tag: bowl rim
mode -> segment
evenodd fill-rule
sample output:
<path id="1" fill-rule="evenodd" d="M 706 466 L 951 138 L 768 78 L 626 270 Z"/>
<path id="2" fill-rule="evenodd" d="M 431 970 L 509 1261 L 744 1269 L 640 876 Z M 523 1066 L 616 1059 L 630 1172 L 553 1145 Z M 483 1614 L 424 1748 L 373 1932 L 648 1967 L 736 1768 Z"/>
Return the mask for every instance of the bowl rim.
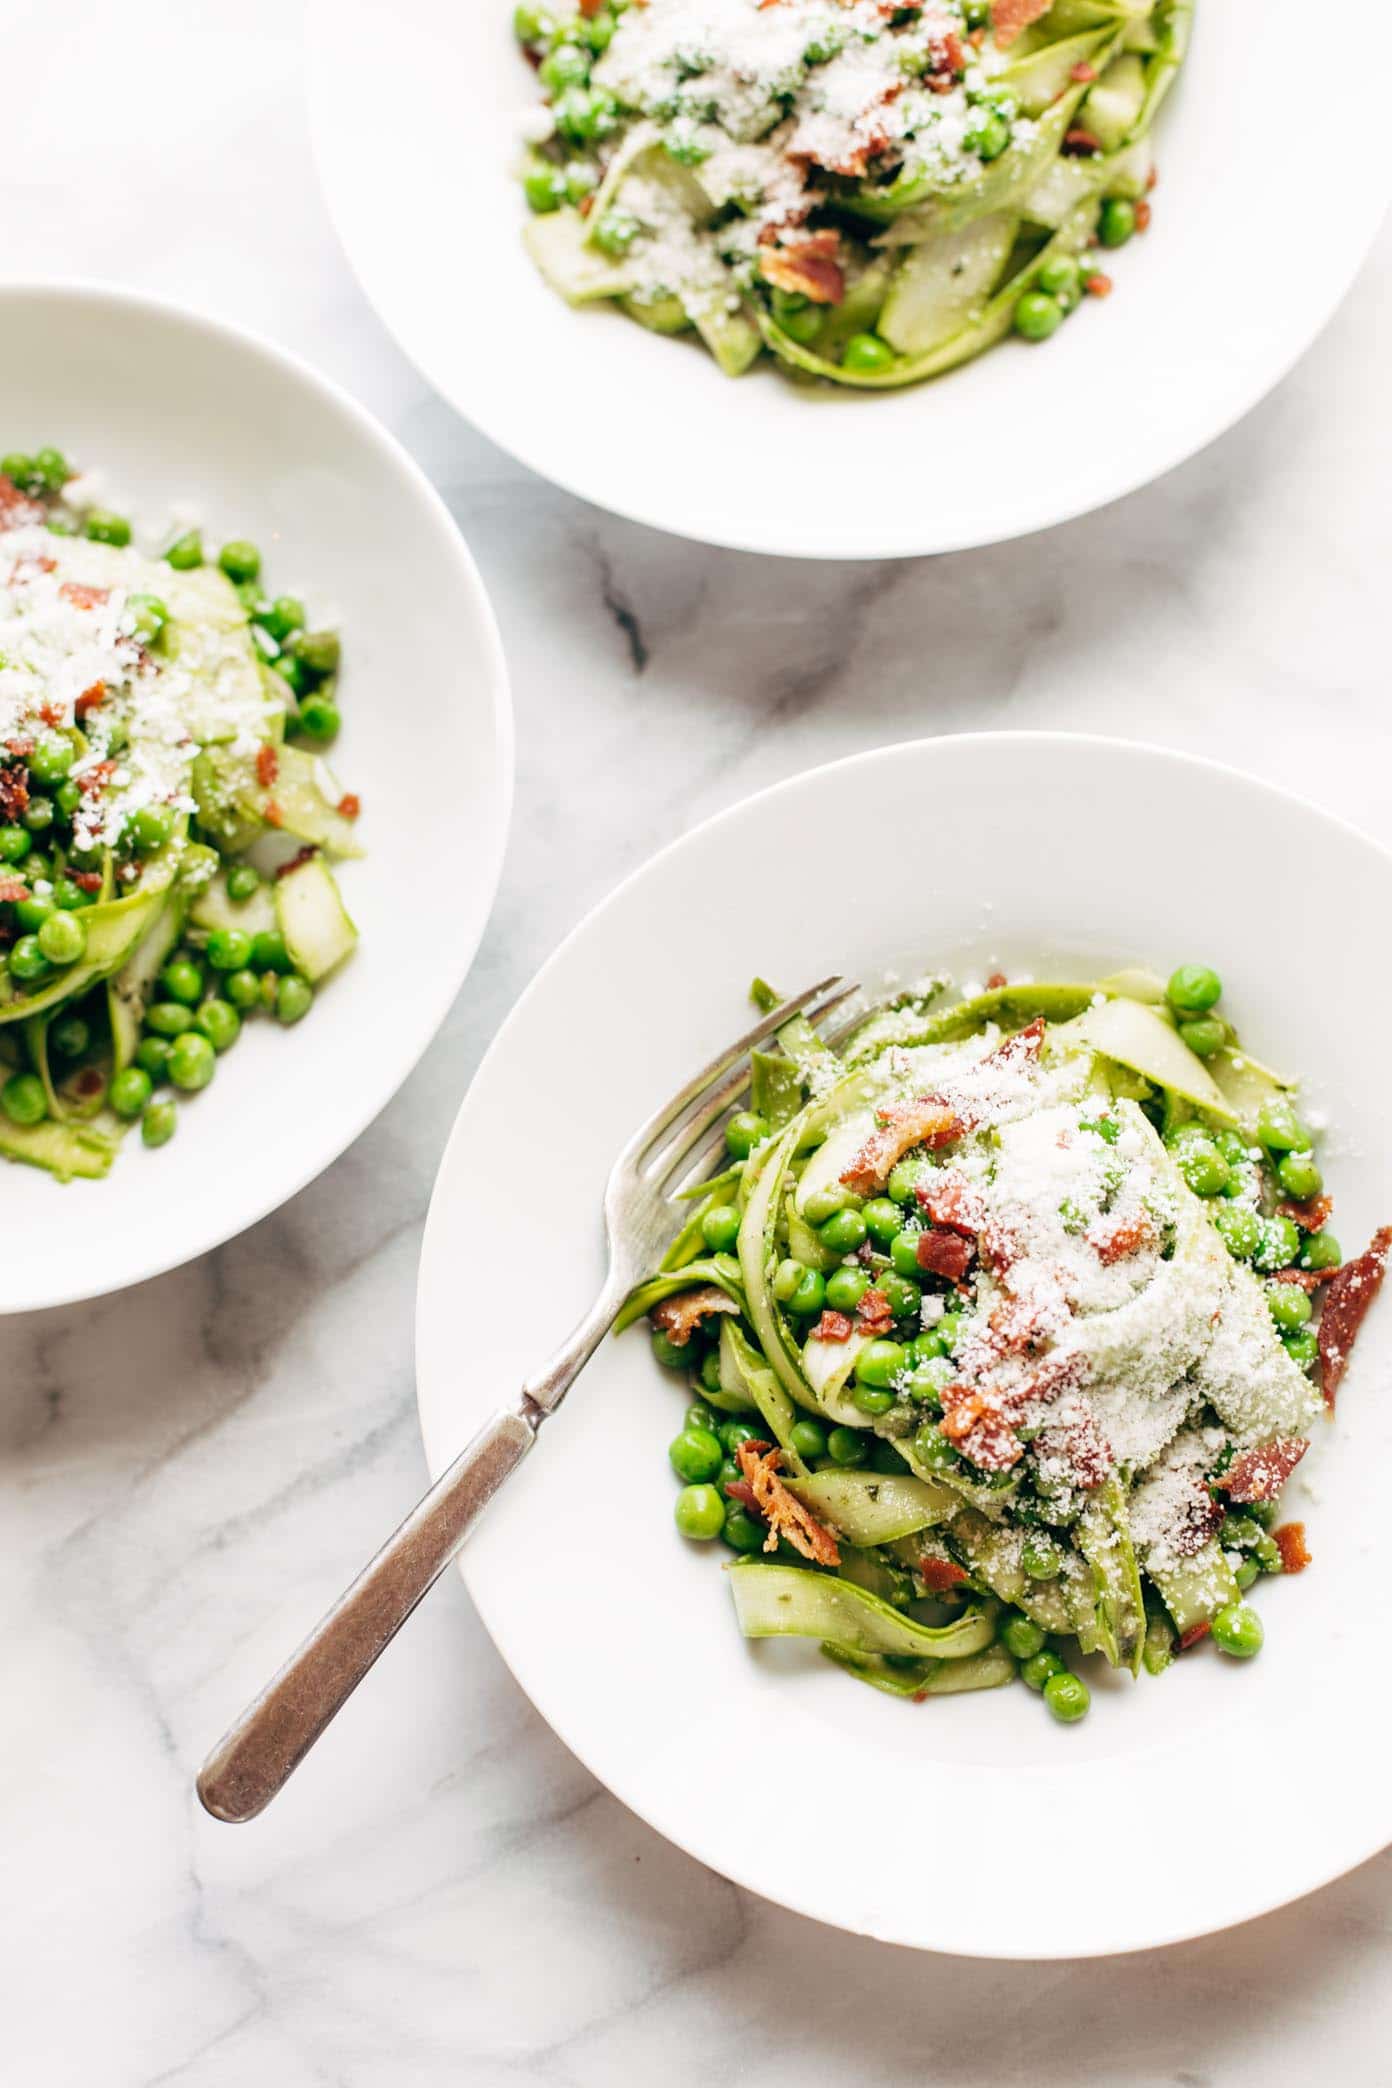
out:
<path id="1" fill-rule="evenodd" d="M 336 34 L 330 0 L 307 0 L 303 20 L 306 93 L 311 149 L 328 218 L 356 285 L 413 369 L 470 425 L 522 466 L 572 496 L 617 517 L 694 543 L 767 557 L 844 562 L 886 561 L 960 552 L 1013 541 L 1082 519 L 1162 480 L 1234 429 L 1290 375 L 1342 308 L 1392 207 L 1392 170 L 1375 196 L 1323 298 L 1304 310 L 1289 334 L 1272 334 L 1272 348 L 1240 400 L 1210 392 L 1208 408 L 1169 439 L 1157 443 L 1151 460 L 1101 470 L 1058 503 L 1042 496 L 1004 523 L 893 531 L 878 539 L 862 531 L 850 542 L 800 537 L 785 526 L 761 531 L 742 526 L 737 516 L 687 523 L 658 502 L 611 493 L 592 471 L 557 469 L 545 456 L 544 441 L 530 442 L 525 416 L 512 416 L 502 429 L 481 386 L 466 405 L 442 358 L 418 346 L 397 325 L 394 300 L 377 294 L 378 271 L 362 263 L 346 229 L 338 189 L 329 177 L 328 116 L 315 62 L 320 40 Z M 1356 193 L 1368 197 L 1366 183 Z"/>
<path id="2" fill-rule="evenodd" d="M 465 1145 L 464 1123 L 475 1087 L 509 1047 L 512 1027 L 546 986 L 548 976 L 601 913 L 669 857 L 738 817 L 831 771 L 851 772 L 864 764 L 919 748 L 1009 745 L 1017 750 L 1039 745 L 1085 747 L 1206 773 L 1315 818 L 1392 864 L 1392 847 L 1313 799 L 1224 760 L 1157 743 L 1095 732 L 1012 729 L 919 736 L 832 758 L 798 770 L 723 807 L 655 851 L 591 908 L 544 960 L 503 1019 L 466 1090 L 445 1144 L 427 1210 L 418 1264 L 413 1333 L 418 1426 L 432 1483 L 459 1453 L 469 1436 L 446 1430 L 448 1403 L 438 1392 L 427 1393 L 423 1361 L 430 1238 L 442 1223 L 446 1181 L 456 1149 Z M 576 1741 L 573 1719 L 533 1695 L 472 1582 L 470 1548 L 466 1543 L 455 1564 L 491 1643 L 528 1701 L 567 1748 L 609 1793 L 672 1845 L 754 1895 L 829 1928 L 931 1955 L 1017 1962 L 1069 1962 L 1127 1956 L 1224 1932 L 1309 1897 L 1392 1845 L 1392 1828 L 1377 1827 L 1350 1853 L 1345 1849 L 1290 1891 L 1257 1891 L 1249 1902 L 1210 1921 L 1183 1921 L 1141 1939 L 1084 1950 L 959 1947 L 948 1940 L 887 1935 L 862 1920 L 838 1921 L 802 1897 L 771 1889 L 750 1864 L 732 1865 L 725 1849 L 716 1856 L 695 1812 L 678 1821 L 669 1806 L 616 1785 L 592 1757 L 588 1739 Z M 596 1211 L 603 1185 L 596 1184 Z"/>
<path id="3" fill-rule="evenodd" d="M 299 355 L 256 331 L 206 313 L 175 298 L 131 288 L 98 276 L 17 277 L 0 282 L 0 320 L 8 305 L 46 300 L 78 310 L 124 308 L 168 327 L 207 337 L 321 396 L 401 476 L 446 543 L 472 614 L 477 618 L 495 746 L 492 794 L 497 806 L 496 840 L 477 881 L 480 898 L 477 933 L 462 943 L 459 963 L 442 967 L 419 1040 L 406 1063 L 382 1089 L 373 1089 L 359 1105 L 343 1109 L 339 1129 L 321 1154 L 265 1196 L 248 1195 L 244 1212 L 230 1228 L 214 1220 L 191 1224 L 177 1246 L 164 1247 L 138 1275 L 52 1283 L 28 1295 L 0 1299 L 0 1317 L 72 1305 L 124 1291 L 194 1261 L 262 1221 L 291 1200 L 343 1155 L 398 1093 L 436 1037 L 467 978 L 492 915 L 510 835 L 515 793 L 515 729 L 510 678 L 496 614 L 465 536 L 429 477 L 397 438 L 347 390 Z"/>

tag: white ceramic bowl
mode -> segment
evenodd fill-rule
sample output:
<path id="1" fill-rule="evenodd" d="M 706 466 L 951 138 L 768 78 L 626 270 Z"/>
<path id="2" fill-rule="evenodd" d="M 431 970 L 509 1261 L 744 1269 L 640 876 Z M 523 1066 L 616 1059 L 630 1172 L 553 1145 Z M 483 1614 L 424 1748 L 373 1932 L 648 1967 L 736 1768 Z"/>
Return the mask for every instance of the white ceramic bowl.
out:
<path id="1" fill-rule="evenodd" d="M 1315 1566 L 1297 1579 L 1263 1584 L 1266 1649 L 1248 1666 L 1201 1649 L 1160 1679 L 1095 1678 L 1092 1715 L 1064 1730 L 1024 1688 L 906 1706 L 852 1683 L 805 1644 L 750 1647 L 738 1635 L 716 1548 L 678 1538 L 665 1451 L 685 1402 L 639 1332 L 604 1345 L 462 1556 L 466 1583 L 505 1660 L 545 1717 L 594 1774 L 649 1823 L 720 1872 L 803 1913 L 892 1941 L 964 1954 L 1046 1958 L 1125 1951 L 1217 1929 L 1305 1893 L 1392 1841 L 1385 1738 L 1392 1702 L 1380 1557 L 1392 1431 L 1392 1295 L 1366 1323 L 1331 1427 L 1287 1497 L 1306 1522 Z M 1392 1025 L 1392 975 L 1369 956 L 1365 924 L 1392 909 L 1392 857 L 1328 815 L 1232 771 L 1156 750 L 1091 738 L 1015 734 L 908 743 L 809 772 L 714 819 L 659 855 L 584 922 L 532 983 L 480 1068 L 448 1146 L 424 1239 L 417 1326 L 420 1411 L 429 1463 L 436 1474 L 590 1303 L 601 1276 L 600 1192 L 615 1150 L 639 1120 L 750 1020 L 746 984 L 758 972 L 790 991 L 830 972 L 935 966 L 1063 977 L 1128 961 L 1215 963 L 1244 1038 L 1279 1065 L 1310 1076 L 1309 1097 L 1332 1121 L 1325 1152 L 1340 1238 L 1353 1253 L 1392 1212 L 1392 1097 L 1382 1040 Z M 853 819 L 891 839 L 892 874 L 819 878 L 818 848 Z M 460 1314 L 460 1270 L 485 1308 Z"/>
<path id="2" fill-rule="evenodd" d="M 1089 306 L 1043 350 L 1011 342 L 931 386 L 875 397 L 793 387 L 768 366 L 732 383 L 697 349 L 653 336 L 611 309 L 570 310 L 542 284 L 523 248 L 517 117 L 538 95 L 511 33 L 511 0 L 310 0 L 308 72 L 313 131 L 331 213 L 366 292 L 407 353 L 445 396 L 494 441 L 563 487 L 640 522 L 734 548 L 806 556 L 897 557 L 1001 540 L 1078 515 L 1154 479 L 1231 426 L 1291 367 L 1341 300 L 1392 195 L 1392 164 L 1381 131 L 1392 24 L 1379 0 L 1353 0 L 1340 11 L 1336 135 L 1321 143 L 1301 68 L 1313 34 L 1308 0 L 1201 0 L 1189 64 L 1157 126 L 1161 175 L 1152 230 L 1109 263 L 1118 291 L 1103 307 Z"/>
<path id="3" fill-rule="evenodd" d="M 174 1142 L 151 1153 L 130 1137 L 106 1181 L 62 1186 L 28 1168 L 1 1164 L 0 1313 L 51 1305 L 127 1286 L 204 1252 L 276 1208 L 341 1153 L 387 1102 L 423 1053 L 463 980 L 484 928 L 499 873 L 511 802 L 512 730 L 507 678 L 495 622 L 471 557 L 441 501 L 400 447 L 348 398 L 289 356 L 239 332 L 147 299 L 100 287 L 0 288 L 1 450 L 55 443 L 75 462 L 104 472 L 113 505 L 156 523 L 176 505 L 196 508 L 211 540 L 246 535 L 261 544 L 268 582 L 342 621 L 344 729 L 331 757 L 336 775 L 361 796 L 363 861 L 344 865 L 341 883 L 361 943 L 297 1030 L 250 1024 L 207 1092 L 182 1110 Z"/>

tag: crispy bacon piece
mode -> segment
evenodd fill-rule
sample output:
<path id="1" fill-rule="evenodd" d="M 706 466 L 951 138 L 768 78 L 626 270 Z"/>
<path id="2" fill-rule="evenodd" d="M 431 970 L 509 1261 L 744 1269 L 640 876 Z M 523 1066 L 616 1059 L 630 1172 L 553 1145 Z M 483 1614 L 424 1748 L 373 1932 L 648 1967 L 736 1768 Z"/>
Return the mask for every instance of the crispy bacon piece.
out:
<path id="1" fill-rule="evenodd" d="M 4 873 L 0 873 L 0 903 L 13 903 L 29 897 L 29 887 L 23 879 Z"/>
<path id="2" fill-rule="evenodd" d="M 992 991 L 1004 988 L 1008 982 L 1006 973 L 999 971 L 993 971 L 985 981 L 986 990 Z"/>
<path id="3" fill-rule="evenodd" d="M 63 721 L 61 708 L 57 702 L 52 699 L 45 699 L 39 706 L 39 715 L 43 723 L 52 728 L 58 728 Z"/>
<path id="4" fill-rule="evenodd" d="M 93 609 L 109 601 L 110 589 L 77 582 L 64 582 L 59 589 L 60 595 L 78 609 Z"/>
<path id="5" fill-rule="evenodd" d="M 834 228 L 813 233 L 792 245 L 760 247 L 759 256 L 760 271 L 766 282 L 789 293 L 800 294 L 817 304 L 839 305 L 844 297 L 845 277 L 839 262 L 839 235 Z"/>
<path id="6" fill-rule="evenodd" d="M 100 891 L 102 883 L 101 872 L 94 870 L 79 870 L 69 866 L 64 873 L 69 880 L 85 892 L 94 894 Z"/>
<path id="7" fill-rule="evenodd" d="M 1346 1371 L 1353 1343 L 1366 1315 L 1381 1288 L 1392 1243 L 1392 1227 L 1380 1227 L 1366 1251 L 1334 1272 L 1325 1296 L 1318 1331 L 1325 1405 L 1332 1411 L 1338 1386 Z"/>
<path id="8" fill-rule="evenodd" d="M 1099 154 L 1102 150 L 1101 142 L 1094 133 L 1081 126 L 1071 129 L 1066 133 L 1061 150 L 1065 155 L 1080 156 L 1091 156 Z"/>
<path id="9" fill-rule="evenodd" d="M 21 766 L 0 767 L 0 818 L 8 823 L 20 820 L 29 804 L 28 778 L 26 769 Z"/>
<path id="10" fill-rule="evenodd" d="M 1112 278 L 1103 271 L 1095 270 L 1083 277 L 1083 288 L 1090 295 L 1100 298 L 1109 297 L 1114 287 Z"/>
<path id="11" fill-rule="evenodd" d="M 22 735 L 7 739 L 5 743 L 6 749 L 15 760 L 24 761 L 33 753 L 35 744 L 33 737 L 29 735 Z"/>
<path id="12" fill-rule="evenodd" d="M 1278 1496 L 1309 1447 L 1308 1438 L 1280 1437 L 1267 1444 L 1241 1451 L 1216 1482 L 1232 1501 L 1247 1503 L 1270 1500 Z"/>
<path id="13" fill-rule="evenodd" d="M 74 701 L 74 717 L 80 724 L 92 710 L 103 705 L 106 700 L 106 684 L 99 680 L 89 685 Z"/>
<path id="14" fill-rule="evenodd" d="M 853 1331 L 853 1322 L 849 1317 L 835 1310 L 824 1310 L 815 1326 L 811 1330 L 811 1338 L 838 1343 L 848 1341 Z"/>
<path id="15" fill-rule="evenodd" d="M 276 747 L 270 742 L 261 744 L 257 752 L 255 766 L 258 783 L 264 788 L 268 788 L 277 778 L 279 771 L 279 755 Z"/>
<path id="16" fill-rule="evenodd" d="M 98 796 L 105 790 L 117 766 L 114 760 L 108 759 L 90 765 L 77 774 L 74 779 L 83 795 L 90 798 Z"/>
<path id="17" fill-rule="evenodd" d="M 44 514 L 42 506 L 20 490 L 8 477 L 0 476 L 0 533 L 42 521 Z"/>
<path id="18" fill-rule="evenodd" d="M 915 1193 L 918 1204 L 932 1225 L 975 1238 L 986 1223 L 986 1207 L 983 1199 L 960 1174 L 946 1174 L 929 1183 L 919 1184 Z"/>
<path id="19" fill-rule="evenodd" d="M 1143 199 L 1135 204 L 1135 225 L 1137 231 L 1143 233 L 1149 229 L 1153 216 L 1152 205 L 1147 201 Z"/>
<path id="20" fill-rule="evenodd" d="M 350 821 L 356 820 L 360 814 L 361 808 L 361 802 L 357 793 L 347 792 L 339 799 L 336 809 L 340 816 Z"/>
<path id="21" fill-rule="evenodd" d="M 860 1195 L 869 1196 L 881 1193 L 897 1160 L 920 1143 L 932 1150 L 949 1143 L 961 1136 L 967 1127 L 941 1097 L 929 1095 L 901 1104 L 882 1114 L 879 1129 L 873 1133 L 840 1177 L 841 1183 Z"/>
<path id="22" fill-rule="evenodd" d="M 1156 1236 L 1153 1222 L 1147 1214 L 1142 1213 L 1128 1220 L 1118 1222 L 1105 1229 L 1092 1229 L 1085 1236 L 1104 1266 L 1110 1266 L 1135 1254 L 1154 1243 Z"/>
<path id="23" fill-rule="evenodd" d="M 785 1538 L 795 1550 L 814 1563 L 832 1566 L 840 1564 L 840 1551 L 834 1533 L 814 1517 L 777 1475 L 782 1463 L 782 1450 L 767 1442 L 751 1438 L 736 1445 L 736 1460 L 761 1512 L 770 1524 L 764 1551 L 776 1550 L 779 1537 Z"/>
<path id="24" fill-rule="evenodd" d="M 1283 1573 L 1298 1574 L 1313 1562 L 1305 1540 L 1305 1524 L 1301 1521 L 1293 1521 L 1279 1526 L 1272 1532 L 1273 1539 L 1281 1555 Z"/>
<path id="25" fill-rule="evenodd" d="M 1048 12 L 1053 0 L 992 0 L 991 23 L 997 44 L 1003 49 L 1009 47 L 1021 33 Z"/>
<path id="26" fill-rule="evenodd" d="M 305 844 L 291 858 L 277 867 L 275 874 L 276 880 L 281 880 L 319 854 L 318 846 L 314 844 Z"/>
<path id="27" fill-rule="evenodd" d="M 887 1298 L 883 1290 L 873 1286 L 863 1293 L 856 1309 L 856 1330 L 877 1337 L 887 1336 L 892 1331 L 893 1319 Z"/>
<path id="28" fill-rule="evenodd" d="M 1275 1272 L 1271 1280 L 1275 1282 L 1296 1285 L 1312 1295 L 1324 1284 L 1332 1281 L 1339 1272 L 1336 1266 L 1320 1270 L 1306 1270 L 1290 1268 Z"/>
<path id="29" fill-rule="evenodd" d="M 1070 79 L 1079 84 L 1090 84 L 1098 78 L 1097 69 L 1085 61 L 1079 61 L 1070 68 Z"/>
<path id="30" fill-rule="evenodd" d="M 738 1308 L 732 1299 L 716 1285 L 709 1284 L 677 1293 L 654 1306 L 649 1315 L 651 1322 L 678 1348 L 685 1347 L 696 1329 L 704 1319 L 712 1315 L 737 1313 Z"/>
<path id="31" fill-rule="evenodd" d="M 938 1594 L 969 1583 L 970 1577 L 966 1570 L 954 1561 L 941 1559 L 926 1554 L 921 1556 L 918 1569 L 920 1577 L 929 1593 Z"/>
<path id="32" fill-rule="evenodd" d="M 47 555 L 31 555 L 16 560 L 11 573 L 11 582 L 18 584 L 27 584 L 37 577 L 55 571 L 57 567 L 57 560 Z"/>
<path id="33" fill-rule="evenodd" d="M 943 1436 L 979 1467 L 993 1471 L 1007 1470 L 1023 1457 L 1023 1447 L 1005 1415 L 984 1393 L 968 1385 L 959 1384 L 946 1387 L 942 1394 L 943 1414 L 940 1426 Z"/>
<path id="34" fill-rule="evenodd" d="M 975 1256 L 974 1243 L 959 1233 L 945 1228 L 931 1227 L 921 1232 L 917 1238 L 916 1257 L 919 1268 L 943 1277 L 959 1288 L 964 1288 L 964 1280 Z"/>
<path id="35" fill-rule="evenodd" d="M 1287 1200 L 1278 1205 L 1278 1214 L 1287 1217 L 1306 1232 L 1318 1232 L 1324 1227 L 1333 1211 L 1333 1197 L 1327 1194 L 1323 1194 L 1304 1202 Z"/>
<path id="36" fill-rule="evenodd" d="M 1207 1620 L 1193 1626 L 1179 1637 L 1177 1643 L 1179 1652 L 1186 1651 L 1210 1634 L 1211 1625 Z"/>
<path id="37" fill-rule="evenodd" d="M 283 812 L 276 800 L 270 798 L 264 808 L 263 815 L 267 823 L 276 828 L 283 826 L 284 820 Z"/>

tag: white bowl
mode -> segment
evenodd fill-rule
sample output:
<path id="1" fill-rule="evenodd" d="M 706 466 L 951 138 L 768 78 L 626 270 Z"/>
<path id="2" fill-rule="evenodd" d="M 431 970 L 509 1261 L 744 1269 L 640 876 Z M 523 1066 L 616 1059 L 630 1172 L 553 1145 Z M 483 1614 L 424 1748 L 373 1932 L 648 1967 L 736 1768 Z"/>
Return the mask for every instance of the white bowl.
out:
<path id="1" fill-rule="evenodd" d="M 512 726 L 506 673 L 495 622 L 471 557 L 445 507 L 414 464 L 363 410 L 292 357 L 237 331 L 142 297 L 99 287 L 0 287 L 1 450 L 55 443 L 76 463 L 102 471 L 114 506 L 156 523 L 178 505 L 196 509 L 211 540 L 246 535 L 262 546 L 268 583 L 342 619 L 344 729 L 331 759 L 344 788 L 360 793 L 363 860 L 343 866 L 342 889 L 361 934 L 357 952 L 322 988 L 308 1018 L 293 1032 L 253 1023 L 220 1067 L 212 1089 L 182 1109 L 174 1142 L 154 1152 L 129 1137 L 106 1181 L 62 1186 L 25 1166 L 0 1165 L 5 1246 L 0 1258 L 0 1313 L 57 1304 L 130 1285 L 208 1250 L 279 1206 L 339 1155 L 392 1096 L 422 1055 L 464 978 L 485 926 L 500 868 L 511 802 Z"/>
<path id="2" fill-rule="evenodd" d="M 1313 1569 L 1261 1588 L 1267 1645 L 1247 1666 L 1200 1649 L 1161 1678 L 1100 1677 L 1088 1720 L 1064 1730 L 1023 1687 L 908 1706 L 855 1685 L 806 1645 L 750 1646 L 739 1638 L 717 1551 L 677 1537 L 665 1451 L 685 1403 L 639 1331 L 604 1345 L 463 1553 L 463 1575 L 486 1625 L 524 1690 L 587 1767 L 655 1828 L 722 1873 L 805 1914 L 892 1941 L 962 1954 L 1038 1958 L 1121 1952 L 1206 1932 L 1270 1909 L 1329 1879 L 1392 1841 L 1392 1792 L 1385 1761 L 1392 1672 L 1383 1658 L 1385 1475 L 1392 1452 L 1392 1294 L 1369 1317 L 1329 1428 L 1287 1498 L 1308 1529 Z M 1370 955 L 1365 924 L 1392 910 L 1392 857 L 1327 815 L 1233 771 L 1145 747 L 1069 736 L 1012 734 L 909 743 L 815 770 L 740 804 L 660 854 L 583 923 L 532 983 L 477 1074 L 444 1158 L 424 1241 L 416 1323 L 420 1411 L 429 1463 L 436 1474 L 589 1305 L 601 1278 L 600 1192 L 615 1151 L 634 1125 L 750 1020 L 746 983 L 758 972 L 790 992 L 834 970 L 869 979 L 886 963 L 1073 977 L 1080 966 L 1211 961 L 1225 978 L 1225 1004 L 1253 1049 L 1310 1078 L 1309 1097 L 1331 1118 L 1325 1156 L 1340 1237 L 1351 1254 L 1392 1211 L 1392 1095 L 1382 1041 L 1392 1028 L 1392 975 Z M 825 875 L 826 850 L 856 851 L 855 831 L 888 838 Z"/>
<path id="3" fill-rule="evenodd" d="M 570 310 L 543 284 L 523 248 L 517 119 L 539 92 L 511 34 L 511 0 L 310 0 L 308 78 L 313 129 L 328 202 L 346 251 L 378 313 L 429 380 L 486 435 L 562 487 L 637 521 L 733 548 L 816 557 L 899 557 L 1000 540 L 1076 516 L 1154 479 L 1227 429 L 1290 369 L 1345 294 L 1392 195 L 1392 158 L 1384 148 L 1382 93 L 1392 49 L 1392 23 L 1378 0 L 1353 0 L 1340 11 L 1336 134 L 1322 142 L 1305 81 L 1314 30 L 1308 0 L 1200 0 L 1193 51 L 1156 133 L 1161 175 L 1152 230 L 1108 264 L 1118 288 L 1104 306 L 1088 306 L 1043 350 L 1012 341 L 929 387 L 870 396 L 795 388 L 768 365 L 732 383 L 695 347 L 652 335 L 611 309 Z"/>

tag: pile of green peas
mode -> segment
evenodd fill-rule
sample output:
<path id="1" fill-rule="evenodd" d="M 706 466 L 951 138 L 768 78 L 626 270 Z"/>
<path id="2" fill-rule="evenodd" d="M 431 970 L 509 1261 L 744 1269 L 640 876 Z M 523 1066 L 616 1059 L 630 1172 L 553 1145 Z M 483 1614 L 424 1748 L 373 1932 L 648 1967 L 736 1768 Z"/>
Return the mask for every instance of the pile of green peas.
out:
<path id="1" fill-rule="evenodd" d="M 1263 1199 L 1305 1203 L 1321 1195 L 1324 1177 L 1313 1153 L 1313 1137 L 1287 1097 L 1277 1094 L 1260 1108 L 1253 1143 L 1230 1129 L 1211 1130 L 1198 1123 L 1181 1124 L 1167 1135 L 1167 1142 L 1190 1189 L 1215 1203 L 1213 1222 L 1232 1255 L 1266 1276 L 1291 1267 L 1317 1271 L 1337 1267 L 1343 1259 L 1338 1241 L 1327 1229 L 1305 1232 L 1287 1215 L 1262 1211 Z M 1217 1010 L 1223 987 L 1213 968 L 1187 964 L 1174 971 L 1167 985 L 1167 1001 L 1182 1040 L 1201 1058 L 1209 1058 L 1235 1041 L 1235 1032 Z M 1310 1296 L 1297 1284 L 1272 1283 L 1267 1290 L 1271 1315 L 1291 1358 L 1307 1371 L 1319 1354 Z"/>
<path id="2" fill-rule="evenodd" d="M 550 99 L 558 152 L 588 152 L 611 135 L 622 120 L 621 104 L 606 90 L 590 83 L 593 61 L 608 47 L 626 0 L 616 0 L 588 15 L 560 15 L 541 5 L 525 4 L 516 7 L 513 20 L 516 38 L 537 60 L 538 80 Z M 533 155 L 522 178 L 528 207 L 542 215 L 567 205 L 578 206 L 598 184 L 598 168 L 591 159 L 551 157 L 540 153 Z"/>
<path id="3" fill-rule="evenodd" d="M 1042 263 L 1030 288 L 1022 293 L 1015 305 L 1014 329 L 1022 338 L 1035 344 L 1051 338 L 1081 302 L 1093 272 L 1088 263 L 1066 255 L 1054 255 Z M 1126 244 L 1139 228 L 1136 203 L 1124 197 L 1108 197 L 1101 204 L 1096 237 L 1102 248 L 1114 249 Z"/>
<path id="4" fill-rule="evenodd" d="M 1077 1723 L 1090 1709 L 1090 1692 L 1084 1679 L 1069 1670 L 1062 1656 L 1049 1646 L 1046 1633 L 1039 1624 L 1016 1609 L 1005 1609 L 997 1626 L 997 1640 L 1018 1664 L 1020 1677 L 1031 1690 L 1040 1695 L 1055 1720 L 1065 1724 Z"/>
<path id="5" fill-rule="evenodd" d="M 318 749 L 332 744 L 341 729 L 341 714 L 337 701 L 337 678 L 341 660 L 341 642 L 334 630 L 307 630 L 305 604 L 295 595 L 267 596 L 261 584 L 261 553 L 255 544 L 243 539 L 223 544 L 215 562 L 236 589 L 247 610 L 257 649 L 286 684 L 287 736 L 300 738 Z M 206 563 L 201 533 L 192 529 L 179 537 L 165 552 L 165 561 L 176 571 L 191 571 Z"/>

